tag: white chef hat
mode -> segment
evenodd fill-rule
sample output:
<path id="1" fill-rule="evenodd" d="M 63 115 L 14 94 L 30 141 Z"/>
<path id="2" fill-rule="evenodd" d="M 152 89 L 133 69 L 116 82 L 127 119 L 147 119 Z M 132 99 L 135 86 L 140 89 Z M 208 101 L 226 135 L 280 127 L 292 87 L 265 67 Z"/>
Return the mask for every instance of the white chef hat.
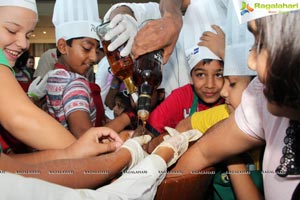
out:
<path id="1" fill-rule="evenodd" d="M 211 59 L 220 60 L 222 59 L 217 56 L 211 51 L 206 47 L 202 46 L 196 46 L 196 45 L 190 48 L 185 51 L 186 57 L 191 71 L 198 63 L 199 62 L 204 59 Z"/>
<path id="2" fill-rule="evenodd" d="M 210 1 L 212 0 L 192 0 L 188 7 L 185 13 L 183 23 L 183 27 L 182 29 L 184 37 L 184 50 L 188 49 L 192 47 L 199 42 L 200 37 L 204 31 L 210 31 L 215 32 L 211 27 L 211 25 L 217 25 L 221 27 L 221 28 L 225 25 L 226 21 L 227 5 L 223 4 L 227 1 L 216 0 Z"/>
<path id="3" fill-rule="evenodd" d="M 240 0 L 233 0 L 234 6 L 234 10 L 231 11 L 237 14 L 239 22 L 241 23 L 267 16 L 295 10 L 299 10 L 300 9 L 299 0 L 291 0 L 287 1 L 283 0 L 259 0 L 261 1 L 253 0 L 242 1 Z"/>
<path id="4" fill-rule="evenodd" d="M 26 8 L 31 10 L 35 12 L 36 13 L 37 13 L 37 9 L 36 2 L 35 0 L 1 0 L 0 2 L 0 6 L 14 6 Z"/>
<path id="5" fill-rule="evenodd" d="M 233 3 L 231 0 L 228 6 L 229 13 L 228 11 L 227 17 L 225 33 L 226 40 L 225 41 L 226 47 L 225 47 L 224 70 L 224 76 L 247 76 L 256 75 L 256 72 L 248 68 L 248 61 L 249 51 L 254 43 L 254 38 L 252 34 L 247 30 L 247 23 L 239 24 L 238 18 L 235 12 L 229 12 L 233 9 Z"/>
<path id="6" fill-rule="evenodd" d="M 101 23 L 98 12 L 98 7 L 97 0 L 56 0 L 54 8 L 53 16 L 52 21 L 55 27 L 56 42 L 62 38 L 66 40 L 73 38 L 82 37 L 88 37 L 93 38 L 100 41 L 100 40 L 96 32 L 96 27 Z"/>

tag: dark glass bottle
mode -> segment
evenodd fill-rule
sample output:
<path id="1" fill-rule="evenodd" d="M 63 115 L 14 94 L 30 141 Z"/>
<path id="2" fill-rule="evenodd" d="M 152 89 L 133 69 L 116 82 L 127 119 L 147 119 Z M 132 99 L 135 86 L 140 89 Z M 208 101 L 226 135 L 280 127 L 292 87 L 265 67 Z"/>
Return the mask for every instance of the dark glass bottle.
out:
<path id="1" fill-rule="evenodd" d="M 163 66 L 162 57 L 162 50 L 158 50 L 143 55 L 139 57 L 136 61 L 133 74 L 133 80 L 135 84 L 138 88 L 139 93 L 137 109 L 137 113 L 139 118 L 144 122 L 148 119 L 151 108 L 151 97 L 154 90 L 161 84 L 162 78 L 162 64 Z"/>

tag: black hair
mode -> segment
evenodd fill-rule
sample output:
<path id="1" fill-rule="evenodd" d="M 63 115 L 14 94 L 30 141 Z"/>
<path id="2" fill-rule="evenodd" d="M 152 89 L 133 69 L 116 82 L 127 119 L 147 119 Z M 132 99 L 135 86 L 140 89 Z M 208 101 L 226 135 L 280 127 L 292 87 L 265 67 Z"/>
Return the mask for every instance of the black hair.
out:
<path id="1" fill-rule="evenodd" d="M 118 98 L 119 98 L 124 107 L 124 112 L 126 112 L 132 110 L 131 101 L 128 93 L 126 92 L 128 91 L 123 90 L 125 91 L 121 91 L 119 92 L 115 95 L 115 99 Z"/>
<path id="2" fill-rule="evenodd" d="M 285 106 L 293 108 L 300 108 L 300 69 L 299 71 L 300 63 L 300 26 L 298 26 L 300 19 L 300 11 L 293 11 L 285 14 L 278 14 L 256 20 L 257 31 L 259 29 L 259 40 L 261 48 L 266 49 L 267 51 L 267 74 L 265 82 L 265 88 L 264 93 L 269 102 L 273 102 L 280 106 Z"/>
<path id="3" fill-rule="evenodd" d="M 70 47 L 72 47 L 72 44 L 73 40 L 79 39 L 83 39 L 85 37 L 76 37 L 78 38 L 73 38 L 66 40 L 66 44 Z M 56 51 L 57 57 L 58 58 L 62 55 L 60 51 L 59 51 L 57 47 Z"/>
<path id="4" fill-rule="evenodd" d="M 224 64 L 223 60 L 209 59 L 201 59 L 203 60 L 199 61 L 203 63 L 203 65 L 209 64 L 213 61 L 218 61 L 223 67 L 224 65 Z M 192 70 L 190 72 L 190 76 L 192 76 L 192 71 L 193 73 L 195 65 Z"/>
<path id="5" fill-rule="evenodd" d="M 20 57 L 18 57 L 15 63 L 14 67 L 21 69 L 25 67 L 30 54 L 29 55 L 29 51 L 25 51 Z"/>

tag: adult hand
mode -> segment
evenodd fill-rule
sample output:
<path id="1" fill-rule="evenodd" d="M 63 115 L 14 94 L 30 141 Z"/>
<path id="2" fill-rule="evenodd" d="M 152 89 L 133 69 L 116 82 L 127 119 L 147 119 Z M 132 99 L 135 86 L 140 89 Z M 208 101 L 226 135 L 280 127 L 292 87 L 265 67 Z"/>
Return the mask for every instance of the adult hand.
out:
<path id="1" fill-rule="evenodd" d="M 123 143 L 122 139 L 120 138 L 116 132 L 111 129 L 107 127 L 95 127 L 91 128 L 85 133 L 76 141 L 66 149 L 68 154 L 69 155 L 73 158 L 80 158 L 94 156 L 104 153 L 112 152 L 115 151 L 120 148 Z"/>
<path id="2" fill-rule="evenodd" d="M 123 144 L 121 148 L 125 148 L 130 151 L 131 157 L 131 161 L 130 166 L 126 169 L 130 169 L 134 166 L 146 156 L 148 155 L 143 149 L 141 146 L 148 143 L 151 139 L 151 136 L 149 135 L 144 135 L 142 136 L 136 137 L 129 139 Z"/>
<path id="3" fill-rule="evenodd" d="M 42 98 L 46 95 L 46 90 L 47 80 L 49 76 L 52 71 L 52 70 L 45 74 L 45 75 L 42 79 L 41 76 L 39 76 L 33 81 L 32 82 L 29 87 L 27 92 L 28 96 L 34 99 L 34 100 L 38 100 Z"/>
<path id="4" fill-rule="evenodd" d="M 135 37 L 131 52 L 134 58 L 136 59 L 140 56 L 146 53 L 154 51 L 154 50 L 163 49 L 163 61 L 165 65 L 169 58 L 172 53 L 177 41 L 182 25 L 182 18 L 178 19 L 179 18 L 167 17 L 163 17 L 156 20 L 149 21 L 142 29 L 141 28 Z"/>
<path id="5" fill-rule="evenodd" d="M 212 25 L 211 27 L 216 31 L 216 33 L 210 32 L 212 31 L 207 31 L 203 32 L 201 37 L 200 38 L 201 41 L 197 44 L 200 46 L 204 46 L 210 49 L 211 51 L 224 60 L 225 44 L 225 34 L 220 27 L 216 25 Z"/>
<path id="6" fill-rule="evenodd" d="M 113 51 L 125 43 L 125 47 L 121 50 L 120 55 L 122 56 L 126 56 L 130 54 L 132 45 L 134 40 L 134 38 L 138 30 L 138 25 L 136 20 L 131 16 L 127 14 L 118 14 L 111 20 L 110 25 L 109 25 L 111 29 L 105 36 L 105 40 L 110 40 L 116 37 L 113 41 L 108 47 L 108 51 Z"/>
<path id="7" fill-rule="evenodd" d="M 168 131 L 171 136 L 167 137 L 164 137 L 165 142 L 164 140 L 160 145 L 159 144 L 156 148 L 152 153 L 152 154 L 156 152 L 160 147 L 168 147 L 174 150 L 174 155 L 172 159 L 167 164 L 168 167 L 175 163 L 178 159 L 188 148 L 189 142 L 194 141 L 200 138 L 203 134 L 199 131 L 195 129 L 190 130 L 182 133 L 177 132 L 176 130 L 168 127 L 164 128 Z"/>

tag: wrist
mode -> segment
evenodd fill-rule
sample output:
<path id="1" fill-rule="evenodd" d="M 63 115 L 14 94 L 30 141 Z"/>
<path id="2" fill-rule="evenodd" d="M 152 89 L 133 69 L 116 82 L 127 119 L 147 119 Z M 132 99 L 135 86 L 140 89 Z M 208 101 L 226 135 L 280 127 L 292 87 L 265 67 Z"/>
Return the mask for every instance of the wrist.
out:
<path id="1" fill-rule="evenodd" d="M 112 83 L 110 87 L 111 89 L 115 89 L 116 90 L 120 88 L 119 84 L 116 84 Z"/>
<path id="2" fill-rule="evenodd" d="M 163 159 L 164 159 L 167 164 L 173 157 L 174 155 L 174 150 L 168 147 L 159 147 L 154 154 L 158 155 L 159 156 Z"/>

